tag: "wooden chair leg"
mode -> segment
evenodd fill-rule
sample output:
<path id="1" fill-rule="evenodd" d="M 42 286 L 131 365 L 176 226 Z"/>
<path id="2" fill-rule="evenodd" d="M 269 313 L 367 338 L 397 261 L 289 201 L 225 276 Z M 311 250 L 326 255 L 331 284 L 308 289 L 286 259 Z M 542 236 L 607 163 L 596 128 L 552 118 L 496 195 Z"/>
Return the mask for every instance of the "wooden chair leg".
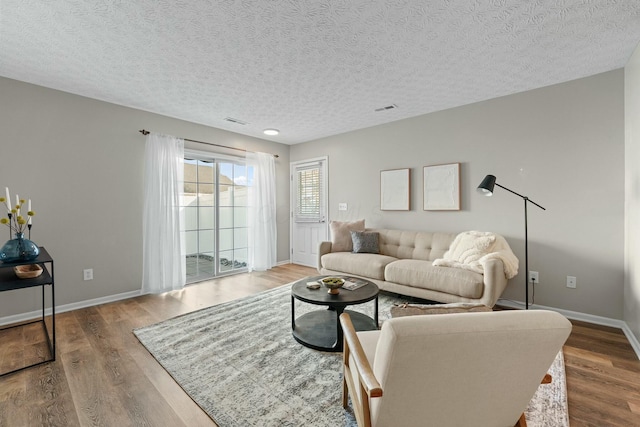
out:
<path id="1" fill-rule="evenodd" d="M 348 392 L 347 375 L 351 375 L 349 367 L 349 360 L 350 352 L 348 344 L 346 338 L 343 341 L 343 370 L 342 393 L 342 404 L 344 409 L 348 408 Z"/>
<path id="2" fill-rule="evenodd" d="M 342 385 L 342 404 L 345 409 L 348 407 L 348 388 L 346 378 L 343 378 Z"/>

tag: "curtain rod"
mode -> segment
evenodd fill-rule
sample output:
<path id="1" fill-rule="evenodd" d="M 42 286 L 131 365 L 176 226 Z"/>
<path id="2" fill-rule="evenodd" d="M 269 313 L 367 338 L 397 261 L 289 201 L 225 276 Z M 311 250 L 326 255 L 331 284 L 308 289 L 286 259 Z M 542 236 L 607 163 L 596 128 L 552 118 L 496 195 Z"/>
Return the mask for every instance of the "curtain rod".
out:
<path id="1" fill-rule="evenodd" d="M 228 149 L 236 150 L 244 152 L 248 152 L 255 153 L 252 151 L 240 148 L 232 147 L 214 143 L 195 140 L 192 139 L 182 138 L 183 140 L 196 143 L 220 147 Z M 144 129 L 138 131 L 144 135 L 147 135 L 151 132 Z M 276 158 L 279 158 L 279 155 L 275 154 L 271 154 Z"/>

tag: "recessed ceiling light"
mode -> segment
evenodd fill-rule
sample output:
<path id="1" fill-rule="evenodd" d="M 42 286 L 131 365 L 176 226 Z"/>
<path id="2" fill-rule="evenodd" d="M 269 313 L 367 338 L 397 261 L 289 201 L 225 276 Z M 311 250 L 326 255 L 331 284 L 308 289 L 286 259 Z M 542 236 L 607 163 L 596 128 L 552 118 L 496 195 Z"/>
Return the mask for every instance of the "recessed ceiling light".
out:
<path id="1" fill-rule="evenodd" d="M 279 134 L 279 130 L 275 129 L 266 129 L 262 132 L 267 135 L 274 136 Z"/>

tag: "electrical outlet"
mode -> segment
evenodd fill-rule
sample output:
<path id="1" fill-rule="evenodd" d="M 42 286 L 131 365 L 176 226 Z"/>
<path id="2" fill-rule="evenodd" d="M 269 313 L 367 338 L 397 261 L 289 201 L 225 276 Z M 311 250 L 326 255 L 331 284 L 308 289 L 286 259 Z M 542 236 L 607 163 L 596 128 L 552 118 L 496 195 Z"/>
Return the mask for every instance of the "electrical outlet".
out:
<path id="1" fill-rule="evenodd" d="M 93 269 L 84 269 L 83 272 L 84 281 L 93 280 Z"/>
<path id="2" fill-rule="evenodd" d="M 341 211 L 347 211 L 348 207 L 347 203 L 339 203 L 338 206 L 338 210 Z"/>
<path id="3" fill-rule="evenodd" d="M 566 286 L 569 288 L 575 289 L 577 286 L 577 280 L 575 276 L 567 276 Z"/>
<path id="4" fill-rule="evenodd" d="M 539 273 L 536 271 L 529 271 L 529 282 L 539 284 Z"/>

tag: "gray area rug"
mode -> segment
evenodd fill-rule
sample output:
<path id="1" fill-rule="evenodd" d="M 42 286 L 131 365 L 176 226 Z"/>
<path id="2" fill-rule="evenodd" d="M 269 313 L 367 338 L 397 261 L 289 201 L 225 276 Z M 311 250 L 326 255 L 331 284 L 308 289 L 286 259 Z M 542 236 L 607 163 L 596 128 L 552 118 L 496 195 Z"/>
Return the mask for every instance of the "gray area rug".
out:
<path id="1" fill-rule="evenodd" d="M 249 426 L 272 427 L 298 426 L 319 427 L 356 427 L 356 422 L 351 411 L 345 411 L 341 405 L 341 353 L 329 353 L 312 350 L 297 343 L 291 335 L 291 309 L 290 284 L 255 295 L 207 308 L 133 331 L 138 339 L 186 392 L 220 427 L 244 427 Z M 563 356 L 560 352 L 550 371 L 553 377 L 553 383 L 540 386 L 526 413 L 529 427 L 548 427 L 569 426 Z M 405 301 L 382 293 L 379 299 L 380 321 L 389 318 L 389 309 L 393 304 Z M 296 316 L 319 307 L 296 301 Z M 372 315 L 373 302 L 348 308 Z"/>

